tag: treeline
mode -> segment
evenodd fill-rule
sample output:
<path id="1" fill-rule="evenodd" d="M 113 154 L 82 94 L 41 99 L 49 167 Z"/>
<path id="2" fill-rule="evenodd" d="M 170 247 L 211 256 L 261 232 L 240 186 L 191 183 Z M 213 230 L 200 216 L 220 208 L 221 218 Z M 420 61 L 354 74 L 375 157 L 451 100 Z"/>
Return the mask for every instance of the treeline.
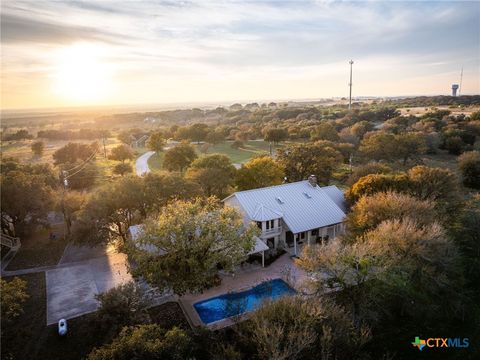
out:
<path id="1" fill-rule="evenodd" d="M 473 105 L 480 105 L 480 95 L 463 95 L 454 97 L 452 96 L 424 96 L 409 98 L 394 100 L 386 100 L 385 102 L 394 106 L 405 107 L 428 107 L 446 105 L 453 105 L 458 106 L 462 105 L 466 106 Z"/>
<path id="2" fill-rule="evenodd" d="M 94 140 L 104 138 L 111 136 L 110 131 L 106 130 L 88 129 L 80 129 L 75 131 L 69 130 L 42 130 L 37 132 L 37 138 L 42 138 L 50 140 Z"/>

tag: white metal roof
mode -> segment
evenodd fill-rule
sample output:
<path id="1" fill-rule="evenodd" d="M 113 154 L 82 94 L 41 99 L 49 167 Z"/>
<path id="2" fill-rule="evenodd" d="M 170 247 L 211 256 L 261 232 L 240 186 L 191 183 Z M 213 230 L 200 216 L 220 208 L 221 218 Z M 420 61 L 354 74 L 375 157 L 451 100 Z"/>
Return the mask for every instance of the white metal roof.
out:
<path id="1" fill-rule="evenodd" d="M 247 254 L 249 255 L 259 253 L 264 251 L 269 250 L 269 248 L 262 240 L 255 236 L 254 238 L 255 242 L 255 247 Z"/>
<path id="2" fill-rule="evenodd" d="M 263 188 L 237 192 L 223 200 L 225 201 L 231 197 L 235 197 L 250 219 L 258 221 L 265 221 L 275 219 L 282 218 L 292 232 L 297 233 L 330 225 L 339 223 L 343 221 L 345 217 L 344 211 L 339 207 L 341 191 L 334 186 L 328 186 L 327 189 L 317 186 L 313 187 L 307 180 L 297 182 Z M 259 216 L 259 209 L 269 209 L 262 213 L 262 220 L 257 220 Z"/>
<path id="3" fill-rule="evenodd" d="M 345 214 L 346 211 L 346 205 L 344 195 L 344 193 L 339 189 L 335 186 L 327 186 L 320 188 L 327 193 L 327 194 L 336 204 Z"/>
<path id="4" fill-rule="evenodd" d="M 140 243 L 140 239 L 143 234 L 144 229 L 144 225 L 140 224 L 141 225 L 133 225 L 128 228 L 129 234 L 130 232 L 130 237 L 135 246 L 136 247 L 141 250 L 151 253 L 161 255 L 165 254 L 165 252 L 156 246 L 152 244 L 148 244 L 141 242 Z"/>

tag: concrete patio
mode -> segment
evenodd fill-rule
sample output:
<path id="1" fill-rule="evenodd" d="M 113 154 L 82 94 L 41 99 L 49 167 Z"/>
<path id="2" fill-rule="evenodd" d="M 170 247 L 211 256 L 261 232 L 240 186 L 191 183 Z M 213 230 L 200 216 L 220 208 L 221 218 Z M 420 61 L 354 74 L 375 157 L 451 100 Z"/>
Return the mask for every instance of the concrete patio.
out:
<path id="1" fill-rule="evenodd" d="M 307 274 L 302 270 L 295 266 L 288 251 L 269 266 L 264 268 L 258 265 L 239 268 L 235 275 L 221 275 L 222 282 L 221 285 L 207 290 L 200 294 L 187 294 L 179 298 L 179 302 L 192 326 L 205 326 L 201 320 L 193 305 L 198 302 L 207 299 L 231 292 L 238 292 L 249 289 L 263 282 L 274 279 L 279 278 L 283 279 L 298 291 L 301 291 L 302 285 L 307 278 Z M 209 324 L 207 327 L 211 329 L 219 329 L 233 324 L 232 319 L 225 319 Z"/>
<path id="2" fill-rule="evenodd" d="M 114 287 L 129 282 L 132 278 L 127 269 L 126 255 L 119 253 L 110 253 L 108 255 L 84 261 L 71 263 L 71 266 L 64 266 L 59 268 L 46 271 L 47 311 L 47 325 L 53 324 L 63 318 L 68 319 L 80 316 L 97 310 L 98 304 L 95 299 L 95 295 L 106 291 Z"/>

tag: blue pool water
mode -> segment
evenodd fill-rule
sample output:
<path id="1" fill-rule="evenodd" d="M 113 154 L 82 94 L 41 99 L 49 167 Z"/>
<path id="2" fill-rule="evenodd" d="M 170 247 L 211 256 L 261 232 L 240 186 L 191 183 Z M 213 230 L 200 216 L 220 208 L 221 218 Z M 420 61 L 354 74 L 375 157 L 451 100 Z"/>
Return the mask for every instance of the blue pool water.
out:
<path id="1" fill-rule="evenodd" d="M 207 324 L 257 309 L 265 299 L 275 299 L 282 296 L 295 294 L 295 290 L 290 287 L 281 279 L 275 279 L 260 284 L 252 289 L 246 291 L 235 293 L 224 294 L 220 296 L 204 300 L 193 304 L 203 323 Z"/>

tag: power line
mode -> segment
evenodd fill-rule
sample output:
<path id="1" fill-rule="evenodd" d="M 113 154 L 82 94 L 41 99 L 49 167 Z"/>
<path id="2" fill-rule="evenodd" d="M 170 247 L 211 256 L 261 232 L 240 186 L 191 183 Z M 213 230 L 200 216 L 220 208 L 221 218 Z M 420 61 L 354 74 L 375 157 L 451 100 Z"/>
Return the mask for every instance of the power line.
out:
<path id="1" fill-rule="evenodd" d="M 65 180 L 77 174 L 83 170 L 85 168 L 89 161 L 91 161 L 96 154 L 97 153 L 97 149 L 93 155 L 87 160 L 83 163 L 83 167 L 82 167 L 77 171 L 75 173 L 64 176 L 64 180 Z M 68 171 L 67 172 L 68 174 Z"/>
<path id="2" fill-rule="evenodd" d="M 76 169 L 77 168 L 83 165 L 87 162 L 91 160 L 96 154 L 98 151 L 98 149 L 97 149 L 86 159 L 88 160 L 84 160 L 84 163 L 79 164 L 71 168 L 71 169 L 65 170 L 63 171 L 69 172 Z"/>

